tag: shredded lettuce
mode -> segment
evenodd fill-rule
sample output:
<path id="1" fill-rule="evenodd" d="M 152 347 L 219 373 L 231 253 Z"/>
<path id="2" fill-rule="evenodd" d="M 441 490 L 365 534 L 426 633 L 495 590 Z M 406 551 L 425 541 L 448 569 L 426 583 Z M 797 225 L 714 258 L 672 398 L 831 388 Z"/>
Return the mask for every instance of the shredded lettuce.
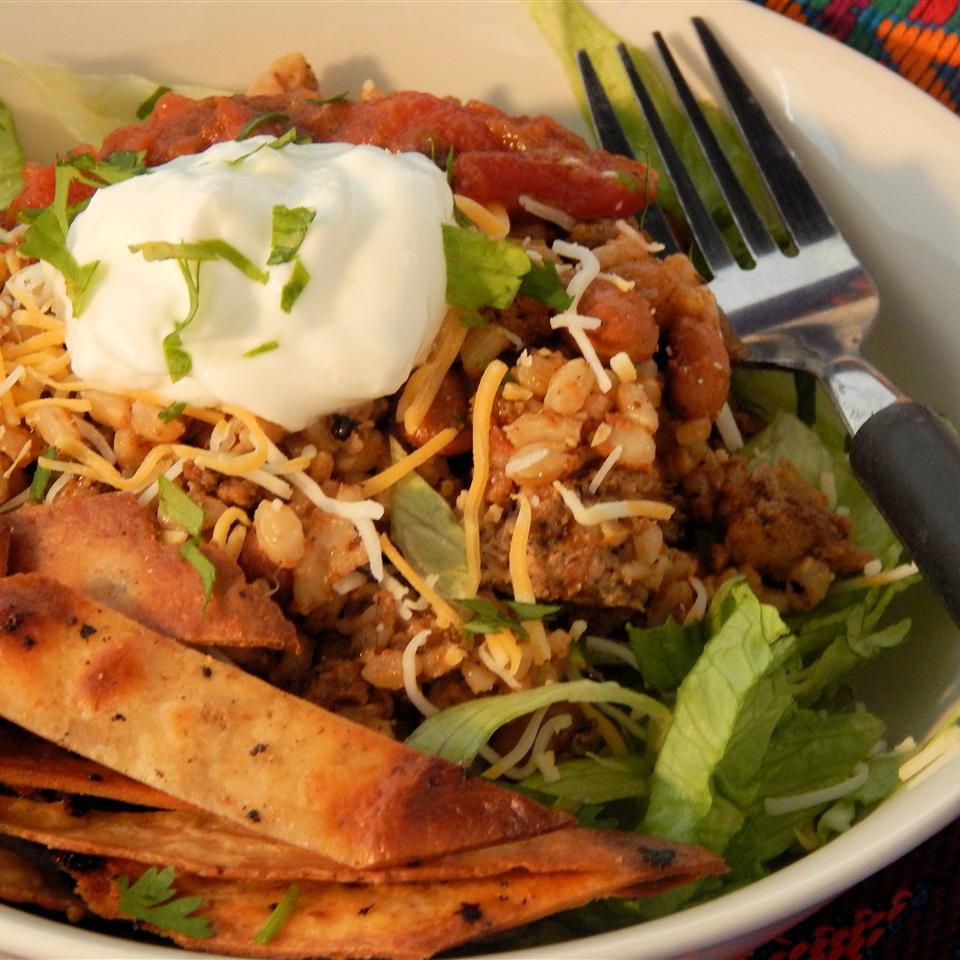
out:
<path id="1" fill-rule="evenodd" d="M 701 654 L 704 644 L 702 624 L 696 622 L 683 626 L 671 618 L 661 626 L 649 628 L 638 628 L 628 624 L 626 629 L 631 648 L 636 658 L 639 670 L 647 687 L 663 693 L 675 691 Z"/>
<path id="2" fill-rule="evenodd" d="M 629 707 L 635 715 L 648 717 L 651 725 L 651 741 L 658 743 L 670 722 L 670 710 L 651 697 L 611 681 L 576 680 L 500 695 L 481 698 L 459 704 L 427 718 L 407 740 L 407 745 L 419 750 L 465 766 L 470 765 L 493 734 L 507 723 L 544 707 L 559 703 L 610 703 Z"/>
<path id="3" fill-rule="evenodd" d="M 76 72 L 62 67 L 20 60 L 0 50 L 0 63 L 8 66 L 27 81 L 37 96 L 40 108 L 53 115 L 75 142 L 99 146 L 107 135 L 119 127 L 137 122 L 137 112 L 157 90 L 158 82 L 133 74 L 97 74 Z M 198 98 L 224 92 L 212 88 L 194 85 L 177 85 L 174 89 L 186 96 Z"/>
<path id="4" fill-rule="evenodd" d="M 650 765 L 648 760 L 639 754 L 628 754 L 621 757 L 609 757 L 589 756 L 564 762 L 557 766 L 558 778 L 547 780 L 542 773 L 536 773 L 524 779 L 517 785 L 521 788 L 544 797 L 572 801 L 579 807 L 583 805 L 601 805 L 620 800 L 637 799 L 646 793 Z"/>
<path id="5" fill-rule="evenodd" d="M 8 108 L 0 101 L 0 209 L 7 207 L 21 192 L 24 184 L 23 175 L 24 155 L 17 136 L 14 120 Z"/>

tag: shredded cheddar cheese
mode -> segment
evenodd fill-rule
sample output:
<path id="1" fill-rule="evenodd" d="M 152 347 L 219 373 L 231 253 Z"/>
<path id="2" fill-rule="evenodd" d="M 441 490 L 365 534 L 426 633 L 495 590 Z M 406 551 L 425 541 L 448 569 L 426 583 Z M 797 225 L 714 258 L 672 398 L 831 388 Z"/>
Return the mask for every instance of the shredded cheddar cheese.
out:
<path id="1" fill-rule="evenodd" d="M 553 486 L 558 492 L 578 523 L 585 526 L 596 525 L 607 521 L 631 517 L 643 517 L 656 520 L 667 520 L 673 515 L 674 509 L 671 505 L 659 501 L 647 500 L 624 500 L 601 502 L 588 507 L 583 504 L 576 492 L 566 487 L 559 481 L 554 481 Z"/>
<path id="2" fill-rule="evenodd" d="M 454 202 L 458 210 L 468 218 L 484 233 L 494 240 L 504 239 L 510 233 L 510 219 L 506 208 L 500 202 L 492 202 L 486 205 L 482 204 L 471 198 L 460 194 L 454 194 Z"/>
<path id="3" fill-rule="evenodd" d="M 382 492 L 392 486 L 401 479 L 421 466 L 451 443 L 458 433 L 456 428 L 450 427 L 439 432 L 421 447 L 397 461 L 387 468 L 360 484 L 361 494 L 365 497 L 371 497 Z"/>
<path id="4" fill-rule="evenodd" d="M 411 375 L 398 402 L 397 413 L 408 434 L 413 434 L 423 422 L 439 391 L 443 381 L 459 354 L 468 330 L 460 323 L 458 311 L 450 309 L 447 314 L 437 338 L 434 356 Z"/>
<path id="5" fill-rule="evenodd" d="M 451 626 L 462 627 L 462 620 L 456 612 L 426 581 L 421 575 L 417 573 L 385 533 L 380 535 L 380 544 L 382 551 L 415 592 L 425 599 L 435 612 L 437 620 L 437 626 L 442 629 Z"/>
<path id="6" fill-rule="evenodd" d="M 529 571 L 527 549 L 532 519 L 532 510 L 529 500 L 524 494 L 520 494 L 518 512 L 510 544 L 509 559 L 509 569 L 515 601 L 525 603 L 536 603 L 536 597 Z M 524 622 L 524 626 L 530 636 L 534 662 L 540 665 L 550 659 L 551 651 L 543 622 L 538 620 Z"/>
<path id="7" fill-rule="evenodd" d="M 500 384 L 507 372 L 507 365 L 498 359 L 489 364 L 480 380 L 474 399 L 473 418 L 473 454 L 474 468 L 472 480 L 464 501 L 463 510 L 467 560 L 467 575 L 468 596 L 475 595 L 480 583 L 481 569 L 479 522 L 481 508 L 489 475 L 489 440 L 493 407 Z"/>

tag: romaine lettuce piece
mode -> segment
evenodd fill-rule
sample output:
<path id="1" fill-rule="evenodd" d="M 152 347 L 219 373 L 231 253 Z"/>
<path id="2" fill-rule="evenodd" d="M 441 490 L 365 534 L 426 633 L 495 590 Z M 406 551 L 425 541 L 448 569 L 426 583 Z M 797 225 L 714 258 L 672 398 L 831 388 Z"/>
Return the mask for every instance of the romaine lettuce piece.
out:
<path id="1" fill-rule="evenodd" d="M 137 111 L 157 90 L 158 82 L 133 74 L 98 74 L 77 72 L 53 65 L 27 62 L 0 51 L 0 63 L 11 66 L 29 81 L 43 109 L 51 113 L 78 143 L 99 146 L 107 135 L 118 127 L 137 122 Z M 176 90 L 184 95 L 198 98 L 224 92 L 198 85 L 177 85 Z"/>
<path id="2" fill-rule="evenodd" d="M 24 159 L 23 152 L 17 137 L 14 121 L 9 109 L 0 102 L 0 209 L 6 208 L 21 192 L 24 184 L 23 175 L 23 167 Z"/>
<path id="3" fill-rule="evenodd" d="M 557 703 L 611 703 L 628 707 L 635 715 L 649 717 L 651 740 L 657 746 L 670 723 L 670 711 L 655 699 L 611 681 L 601 682 L 583 679 L 467 701 L 442 711 L 426 719 L 406 741 L 407 745 L 426 753 L 434 754 L 452 762 L 467 766 L 473 762 L 480 750 L 498 729 L 513 720 Z"/>
<path id="4" fill-rule="evenodd" d="M 391 538 L 416 571 L 425 577 L 436 575 L 435 589 L 446 599 L 456 599 L 466 596 L 470 590 L 467 567 L 464 529 L 446 500 L 415 472 L 410 472 L 393 486 L 390 512 Z M 392 441 L 391 450 L 394 462 L 405 453 L 396 441 Z"/>
<path id="5" fill-rule="evenodd" d="M 681 223 L 685 218 L 638 105 L 616 49 L 621 39 L 578 0 L 526 0 L 530 12 L 563 64 L 578 102 L 589 125 L 589 114 L 575 59 L 578 49 L 587 50 L 637 157 L 657 169 L 660 175 L 657 191 L 657 201 Z M 641 50 L 628 43 L 630 55 L 709 210 L 732 242 L 739 244 L 739 236 L 713 177 L 697 143 L 695 133 L 662 74 Z M 701 102 L 701 108 L 736 172 L 768 224 L 779 234 L 783 233 L 774 209 L 757 170 L 733 123 L 723 110 L 708 102 Z"/>

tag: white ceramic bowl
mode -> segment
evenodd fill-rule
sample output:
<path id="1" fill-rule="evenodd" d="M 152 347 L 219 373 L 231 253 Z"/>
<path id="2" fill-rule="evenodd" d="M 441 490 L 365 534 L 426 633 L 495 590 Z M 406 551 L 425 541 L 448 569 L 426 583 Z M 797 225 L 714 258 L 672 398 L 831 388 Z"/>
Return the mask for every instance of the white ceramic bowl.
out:
<path id="1" fill-rule="evenodd" d="M 960 338 L 955 334 L 960 298 L 960 191 L 955 168 L 960 151 L 960 119 L 895 75 L 834 41 L 742 1 L 600 2 L 592 6 L 619 33 L 644 46 L 654 28 L 664 31 L 696 77 L 707 77 L 687 20 L 702 13 L 748 65 L 748 78 L 782 126 L 839 225 L 877 280 L 882 293 L 882 314 L 866 351 L 902 388 L 960 422 Z M 484 99 L 514 112 L 545 112 L 585 132 L 562 69 L 521 2 L 363 2 L 273 3 L 3 3 L 3 43 L 9 54 L 92 71 L 135 71 L 167 83 L 192 81 L 238 89 L 280 53 L 301 49 L 313 62 L 326 92 L 355 91 L 367 77 L 386 89 L 411 88 Z M 859 825 L 821 850 L 746 889 L 676 915 L 618 932 L 515 954 L 531 958 L 720 958 L 737 956 L 921 842 L 960 813 L 960 753 L 921 781 L 896 794 Z M 919 589 L 911 602 L 916 627 L 911 641 L 865 669 L 856 680 L 867 703 L 888 722 L 891 743 L 908 733 L 919 738 L 960 698 L 960 636 L 931 595 Z M 28 958 L 183 958 L 184 952 L 118 941 L 0 907 L 0 950 Z M 27 89 L 1 72 L 0 95 L 14 109 L 29 154 L 40 159 L 71 143 L 44 112 L 30 106 Z"/>

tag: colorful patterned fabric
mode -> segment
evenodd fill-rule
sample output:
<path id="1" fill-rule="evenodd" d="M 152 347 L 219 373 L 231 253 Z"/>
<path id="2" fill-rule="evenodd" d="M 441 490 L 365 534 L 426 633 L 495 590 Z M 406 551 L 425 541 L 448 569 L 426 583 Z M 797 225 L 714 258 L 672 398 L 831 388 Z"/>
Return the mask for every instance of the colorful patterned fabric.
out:
<path id="1" fill-rule="evenodd" d="M 805 24 L 862 52 L 899 73 L 955 111 L 960 112 L 960 0 L 752 0 Z"/>
<path id="2" fill-rule="evenodd" d="M 800 924 L 740 960 L 960 960 L 960 819 L 936 836 L 884 870 L 845 893 Z M 960 0 L 752 0 L 819 31 L 858 50 L 902 75 L 960 114 Z"/>

